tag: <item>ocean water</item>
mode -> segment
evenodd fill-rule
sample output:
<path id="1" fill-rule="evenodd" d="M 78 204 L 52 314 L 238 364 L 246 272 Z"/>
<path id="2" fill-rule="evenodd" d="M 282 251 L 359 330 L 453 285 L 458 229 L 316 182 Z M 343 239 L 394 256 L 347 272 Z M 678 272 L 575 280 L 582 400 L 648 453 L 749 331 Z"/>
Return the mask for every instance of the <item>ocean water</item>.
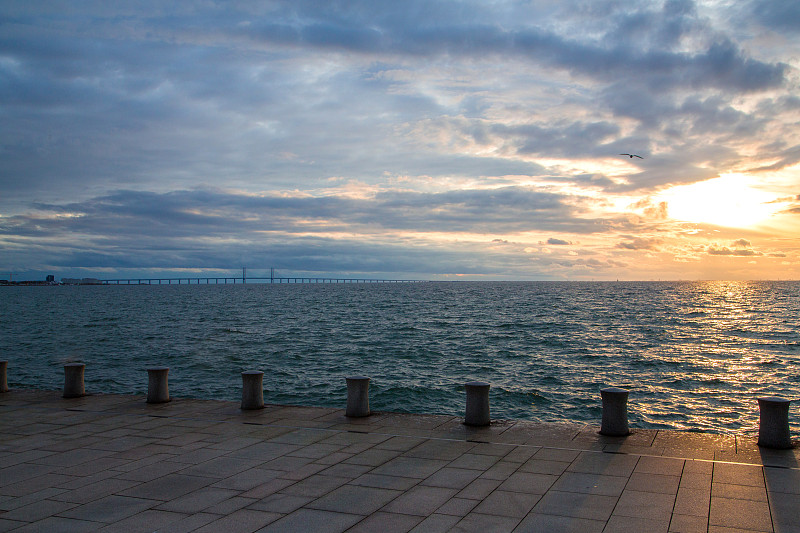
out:
<path id="1" fill-rule="evenodd" d="M 796 400 L 800 397 L 800 282 L 435 282 L 404 284 L 289 284 L 18 287 L 0 287 L 0 359 L 9 359 L 9 385 L 13 388 L 63 388 L 63 364 L 74 360 L 86 363 L 85 383 L 88 392 L 147 393 L 146 367 L 168 365 L 171 396 L 240 400 L 242 370 L 263 370 L 266 403 L 345 407 L 347 375 L 369 375 L 372 410 L 464 415 L 464 382 L 475 380 L 490 382 L 491 417 L 548 421 L 595 422 L 601 420 L 600 388 L 612 385 L 630 389 L 629 416 L 632 427 L 684 429 L 754 434 L 758 429 L 757 397 L 774 394 Z M 800 410 L 795 403 L 789 412 L 793 435 L 800 431 Z"/>

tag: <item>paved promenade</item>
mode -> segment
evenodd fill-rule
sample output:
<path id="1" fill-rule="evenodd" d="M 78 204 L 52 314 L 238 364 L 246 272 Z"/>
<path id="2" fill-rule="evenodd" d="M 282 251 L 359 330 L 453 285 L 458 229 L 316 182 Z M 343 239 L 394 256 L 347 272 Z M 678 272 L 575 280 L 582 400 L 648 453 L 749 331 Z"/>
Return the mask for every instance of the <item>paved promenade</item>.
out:
<path id="1" fill-rule="evenodd" d="M 485 429 L 466 428 L 456 416 L 384 414 L 350 420 L 338 409 L 274 406 L 258 411 L 240 411 L 237 403 L 178 399 L 162 405 L 147 405 L 142 396 L 96 395 L 67 400 L 57 391 L 14 391 L 0 395 L 0 531 L 83 532 L 94 531 L 237 532 L 436 532 L 440 531 L 505 532 L 773 532 L 800 532 L 800 450 L 776 451 L 760 450 L 750 438 L 655 430 L 638 430 L 624 439 L 598 436 L 596 427 L 497 421 Z"/>

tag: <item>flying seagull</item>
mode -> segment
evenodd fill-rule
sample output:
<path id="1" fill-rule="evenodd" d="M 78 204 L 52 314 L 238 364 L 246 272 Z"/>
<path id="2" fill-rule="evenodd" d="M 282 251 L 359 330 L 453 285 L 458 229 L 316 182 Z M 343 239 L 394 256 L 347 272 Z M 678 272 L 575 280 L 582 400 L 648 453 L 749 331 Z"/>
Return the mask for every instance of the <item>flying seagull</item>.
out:
<path id="1" fill-rule="evenodd" d="M 620 155 L 629 156 L 629 158 L 633 158 L 636 157 L 642 159 L 643 159 L 643 157 L 636 154 L 635 154 L 621 153 L 623 154 L 618 154 Z"/>

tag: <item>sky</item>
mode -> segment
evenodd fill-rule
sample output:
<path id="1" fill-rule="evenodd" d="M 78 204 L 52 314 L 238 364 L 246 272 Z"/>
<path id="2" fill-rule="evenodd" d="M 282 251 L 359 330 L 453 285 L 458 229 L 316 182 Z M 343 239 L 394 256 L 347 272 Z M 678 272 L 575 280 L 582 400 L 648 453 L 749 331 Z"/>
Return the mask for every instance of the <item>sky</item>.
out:
<path id="1" fill-rule="evenodd" d="M 0 11 L 0 278 L 87 277 L 111 278 L 225 275 L 247 267 L 249 276 L 280 275 L 449 280 L 800 279 L 800 4 L 794 0 L 691 0 L 437 1 L 286 1 L 86 2 L 3 0 Z"/>

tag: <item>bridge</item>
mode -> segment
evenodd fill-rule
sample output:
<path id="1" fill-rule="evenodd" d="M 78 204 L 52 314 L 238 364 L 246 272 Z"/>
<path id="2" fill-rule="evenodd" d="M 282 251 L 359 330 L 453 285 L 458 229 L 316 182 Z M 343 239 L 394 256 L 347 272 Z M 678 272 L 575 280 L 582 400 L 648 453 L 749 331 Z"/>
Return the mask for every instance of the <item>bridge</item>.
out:
<path id="1" fill-rule="evenodd" d="M 345 283 L 349 284 L 358 283 L 420 283 L 426 280 L 404 280 L 382 279 L 352 278 L 328 278 L 306 277 L 251 277 L 247 278 L 239 277 L 181 277 L 179 278 L 141 278 L 119 279 L 103 279 L 91 284 L 110 285 L 125 285 L 198 284 L 244 284 L 248 282 L 288 284 L 305 284 L 328 283 L 332 284 Z"/>
<path id="2" fill-rule="evenodd" d="M 202 284 L 245 284 L 249 281 L 257 283 L 300 284 L 350 284 L 359 283 L 363 284 L 372 283 L 420 283 L 426 280 L 375 279 L 367 278 L 348 278 L 314 277 L 295 276 L 289 277 L 275 277 L 275 268 L 271 269 L 269 277 L 247 277 L 247 268 L 243 268 L 241 277 L 227 276 L 219 277 L 211 276 L 167 278 L 136 278 L 114 279 L 92 279 L 90 283 L 81 284 L 121 285 Z"/>

